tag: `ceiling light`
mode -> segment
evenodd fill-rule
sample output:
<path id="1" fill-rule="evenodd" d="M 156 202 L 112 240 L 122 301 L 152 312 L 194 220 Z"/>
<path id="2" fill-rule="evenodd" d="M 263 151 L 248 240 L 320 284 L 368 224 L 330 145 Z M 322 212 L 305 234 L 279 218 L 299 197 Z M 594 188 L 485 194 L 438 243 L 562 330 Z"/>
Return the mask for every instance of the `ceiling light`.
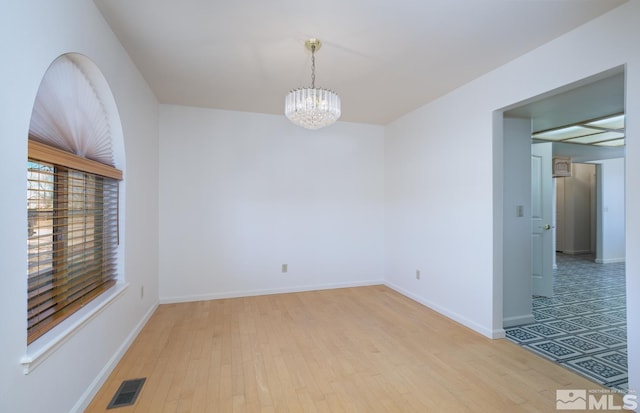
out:
<path id="1" fill-rule="evenodd" d="M 625 139 L 623 138 L 619 139 L 617 139 L 608 141 L 600 142 L 593 145 L 602 146 L 624 146 L 625 142 Z"/>
<path id="2" fill-rule="evenodd" d="M 585 124 L 587 126 L 592 126 L 609 129 L 624 129 L 625 125 L 625 114 L 620 114 L 622 115 L 613 116 L 590 122 Z"/>
<path id="3" fill-rule="evenodd" d="M 533 136 L 534 139 L 541 139 L 546 140 L 557 141 L 593 134 L 598 133 L 600 130 L 594 129 L 586 128 L 582 126 L 568 126 L 570 127 L 565 127 L 547 131 L 534 133 Z"/>
<path id="4" fill-rule="evenodd" d="M 339 96 L 334 92 L 330 90 L 315 87 L 315 53 L 321 46 L 320 40 L 316 39 L 310 39 L 305 42 L 306 48 L 310 50 L 312 54 L 311 60 L 312 64 L 311 81 L 311 87 L 292 90 L 286 97 L 285 104 L 285 115 L 290 121 L 299 126 L 309 129 L 318 129 L 335 123 L 341 115 L 341 104 Z"/>
<path id="5" fill-rule="evenodd" d="M 537 141 L 545 141 L 587 145 L 610 146 L 623 146 L 625 135 L 625 114 L 617 114 L 602 118 L 580 122 L 570 125 L 533 133 L 531 138 Z"/>
<path id="6" fill-rule="evenodd" d="M 603 132 L 601 133 L 593 134 L 565 140 L 564 142 L 569 143 L 594 144 L 621 138 L 624 138 L 625 134 L 618 132 Z"/>

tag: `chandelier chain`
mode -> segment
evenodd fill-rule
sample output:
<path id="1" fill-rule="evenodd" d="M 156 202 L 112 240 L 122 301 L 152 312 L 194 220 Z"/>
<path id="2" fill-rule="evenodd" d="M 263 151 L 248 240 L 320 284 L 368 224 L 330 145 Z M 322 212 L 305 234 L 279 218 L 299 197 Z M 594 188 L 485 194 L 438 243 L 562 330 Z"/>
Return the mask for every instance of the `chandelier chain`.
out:
<path id="1" fill-rule="evenodd" d="M 311 88 L 314 89 L 315 87 L 315 51 L 316 47 L 312 45 L 311 49 L 312 55 L 311 59 L 312 63 L 312 68 L 311 81 L 312 79 Z"/>

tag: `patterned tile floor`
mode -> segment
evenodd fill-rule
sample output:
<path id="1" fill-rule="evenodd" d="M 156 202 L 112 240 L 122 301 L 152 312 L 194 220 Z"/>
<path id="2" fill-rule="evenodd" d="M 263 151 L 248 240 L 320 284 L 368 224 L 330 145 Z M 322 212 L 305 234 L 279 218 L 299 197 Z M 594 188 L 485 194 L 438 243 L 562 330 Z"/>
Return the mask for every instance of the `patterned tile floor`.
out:
<path id="1" fill-rule="evenodd" d="M 624 263 L 596 264 L 591 256 L 557 254 L 557 268 L 554 272 L 554 297 L 533 297 L 532 305 L 535 323 L 506 329 L 506 338 L 529 349 L 603 385 L 622 390 L 628 390 L 625 277 Z"/>

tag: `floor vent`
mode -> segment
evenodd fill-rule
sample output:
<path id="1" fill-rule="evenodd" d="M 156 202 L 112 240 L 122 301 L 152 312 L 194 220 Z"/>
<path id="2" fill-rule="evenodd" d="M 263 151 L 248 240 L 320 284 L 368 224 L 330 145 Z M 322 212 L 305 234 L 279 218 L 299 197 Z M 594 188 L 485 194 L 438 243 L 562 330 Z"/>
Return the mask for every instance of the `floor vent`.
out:
<path id="1" fill-rule="evenodd" d="M 134 404 L 141 389 L 146 379 L 147 378 L 136 379 L 123 381 L 113 398 L 107 407 L 107 409 L 117 408 Z"/>

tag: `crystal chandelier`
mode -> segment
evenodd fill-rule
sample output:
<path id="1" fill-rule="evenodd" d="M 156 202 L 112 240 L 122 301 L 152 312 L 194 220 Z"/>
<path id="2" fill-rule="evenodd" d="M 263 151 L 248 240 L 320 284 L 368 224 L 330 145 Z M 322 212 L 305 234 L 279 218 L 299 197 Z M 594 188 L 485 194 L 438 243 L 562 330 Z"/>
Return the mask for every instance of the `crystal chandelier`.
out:
<path id="1" fill-rule="evenodd" d="M 285 115 L 290 121 L 299 126 L 309 129 L 318 129 L 332 124 L 337 121 L 341 114 L 340 103 L 340 98 L 336 93 L 330 90 L 315 87 L 315 53 L 321 46 L 320 40 L 316 39 L 310 39 L 305 42 L 305 46 L 312 52 L 312 64 L 311 87 L 292 90 L 286 97 L 285 104 Z"/>

